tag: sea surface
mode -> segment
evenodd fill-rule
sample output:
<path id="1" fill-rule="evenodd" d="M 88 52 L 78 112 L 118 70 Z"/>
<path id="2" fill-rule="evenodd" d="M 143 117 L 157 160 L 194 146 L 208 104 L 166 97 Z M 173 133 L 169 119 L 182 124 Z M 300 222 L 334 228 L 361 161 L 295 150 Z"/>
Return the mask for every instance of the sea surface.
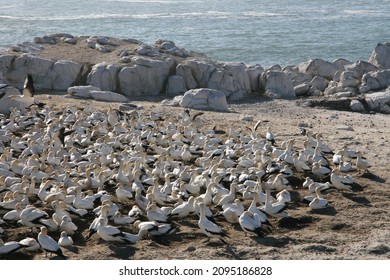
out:
<path id="1" fill-rule="evenodd" d="M 352 61 L 367 60 L 378 42 L 390 42 L 390 0 L 325 0 L 206 0 L 142 0 L 46 0 L 0 0 L 0 49 L 26 41 L 32 41 L 34 37 L 63 32 L 75 35 L 97 35 L 137 39 L 151 45 L 158 39 L 165 39 L 174 41 L 178 47 L 203 53 L 214 59 L 225 61 L 237 61 L 265 66 L 274 64 L 287 65 L 297 64 L 315 58 L 320 58 L 330 61 L 342 57 Z"/>

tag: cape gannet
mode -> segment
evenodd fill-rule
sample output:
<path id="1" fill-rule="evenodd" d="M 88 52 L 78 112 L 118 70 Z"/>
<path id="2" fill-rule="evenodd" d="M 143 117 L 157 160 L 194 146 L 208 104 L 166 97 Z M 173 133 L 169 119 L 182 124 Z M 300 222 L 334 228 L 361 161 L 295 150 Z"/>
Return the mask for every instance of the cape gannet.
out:
<path id="1" fill-rule="evenodd" d="M 44 225 L 43 227 L 42 225 L 40 233 L 38 235 L 38 242 L 42 248 L 46 253 L 46 257 L 47 256 L 47 252 L 54 253 L 59 256 L 65 259 L 67 259 L 67 257 L 63 255 L 63 253 L 57 242 L 51 237 L 48 235 L 47 234 L 47 229 Z"/>
<path id="2" fill-rule="evenodd" d="M 200 209 L 200 217 L 198 223 L 198 225 L 202 232 L 209 238 L 214 236 L 215 237 L 219 238 L 222 242 L 227 243 L 222 238 L 228 235 L 216 224 L 209 220 L 206 216 L 206 208 L 203 202 L 199 202 L 198 204 Z"/>
<path id="3" fill-rule="evenodd" d="M 16 108 L 23 112 L 29 107 L 33 105 L 43 106 L 44 104 L 39 102 L 34 99 L 34 90 L 33 79 L 31 75 L 27 75 L 24 85 L 23 91 L 22 95 L 18 89 L 12 86 L 8 85 L 0 85 L 0 113 L 7 115 L 11 114 L 11 108 Z"/>

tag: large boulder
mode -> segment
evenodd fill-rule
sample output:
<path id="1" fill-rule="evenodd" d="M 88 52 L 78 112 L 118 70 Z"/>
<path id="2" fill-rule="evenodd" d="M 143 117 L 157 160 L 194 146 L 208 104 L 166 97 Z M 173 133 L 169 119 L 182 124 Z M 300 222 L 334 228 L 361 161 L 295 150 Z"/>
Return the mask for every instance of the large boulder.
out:
<path id="1" fill-rule="evenodd" d="M 381 43 L 377 44 L 377 45 L 373 51 L 369 59 L 369 62 L 374 65 L 381 69 L 390 69 L 390 43 L 386 42 L 387 43 Z"/>
<path id="2" fill-rule="evenodd" d="M 0 63 L 0 80 L 12 85 L 18 88 L 22 88 L 27 75 L 27 74 L 31 74 L 34 81 L 34 85 L 37 90 L 67 90 L 68 87 L 76 84 L 79 80 L 84 68 L 82 64 L 73 61 L 65 60 L 61 60 L 55 61 L 37 56 L 35 56 L 28 54 L 24 54 L 19 56 L 1 56 Z"/>
<path id="3" fill-rule="evenodd" d="M 83 65 L 79 63 L 73 61 L 65 60 L 59 60 L 54 63 L 52 70 L 53 79 L 52 88 L 53 90 L 57 90 L 61 91 L 66 90 L 71 86 L 75 85 L 82 71 Z"/>
<path id="4" fill-rule="evenodd" d="M 165 60 L 157 60 L 141 57 L 133 57 L 132 60 L 133 66 L 123 67 L 120 71 L 118 75 L 121 93 L 127 96 L 144 95 L 157 95 L 161 93 L 165 90 L 166 83 L 169 76 L 171 67 L 175 64 L 174 60 L 169 58 Z"/>
<path id="5" fill-rule="evenodd" d="M 67 91 L 68 95 L 75 98 L 81 98 L 86 99 L 90 98 L 90 93 L 93 91 L 100 91 L 101 89 L 97 87 L 89 85 L 87 86 L 73 86 L 68 88 Z"/>
<path id="6" fill-rule="evenodd" d="M 365 95 L 365 100 L 370 110 L 388 114 L 390 113 L 390 91 L 387 91 L 383 92 L 377 92 Z"/>
<path id="7" fill-rule="evenodd" d="M 11 67 L 12 63 L 15 59 L 15 56 L 11 55 L 0 55 L 0 83 L 3 83 L 10 84 L 8 80 L 7 79 L 7 74 L 9 71 Z"/>
<path id="8" fill-rule="evenodd" d="M 177 95 L 185 93 L 187 90 L 185 82 L 183 77 L 179 75 L 173 75 L 168 78 L 166 89 L 166 94 L 171 95 Z"/>
<path id="9" fill-rule="evenodd" d="M 247 67 L 244 63 L 225 63 L 220 65 L 221 67 L 215 70 L 212 74 L 207 84 L 207 88 L 209 88 L 224 92 L 227 98 L 232 101 L 241 99 L 247 94 L 251 92 L 251 87 L 249 77 L 246 71 Z"/>
<path id="10" fill-rule="evenodd" d="M 205 88 L 198 89 L 193 89 L 186 92 L 181 100 L 179 104 L 182 107 L 191 108 L 201 110 L 226 111 L 224 112 L 229 111 L 225 95 L 224 93 L 216 90 Z"/>
<path id="11" fill-rule="evenodd" d="M 98 64 L 94 65 L 91 71 L 88 75 L 87 80 L 87 84 L 98 87 L 105 91 L 116 91 L 118 86 L 117 83 L 117 78 L 120 68 L 117 66 L 103 62 Z"/>
<path id="12" fill-rule="evenodd" d="M 330 62 L 320 59 L 313 59 L 315 60 L 310 60 L 304 63 L 299 64 L 298 67 L 300 72 L 308 74 L 312 76 L 312 77 L 317 76 L 323 77 L 329 80 L 333 80 L 335 74 L 339 69 L 337 68 L 339 67 L 334 64 Z"/>
<path id="13" fill-rule="evenodd" d="M 53 84 L 55 75 L 53 72 L 53 67 L 56 62 L 52 60 L 26 54 L 16 57 L 7 57 L 5 62 L 9 65 L 4 65 L 5 69 L 2 71 L 6 82 L 10 84 L 19 88 L 23 88 L 23 85 L 26 78 L 27 74 L 32 74 L 34 82 L 34 87 L 39 90 L 42 89 L 53 89 Z"/>
<path id="14" fill-rule="evenodd" d="M 179 64 L 176 68 L 176 74 L 182 76 L 186 82 L 186 86 L 188 89 L 201 88 L 206 88 L 212 74 L 217 68 L 213 63 L 209 61 L 199 60 L 192 59 L 185 62 L 186 63 Z"/>
<path id="15" fill-rule="evenodd" d="M 273 98 L 291 98 L 296 96 L 295 93 L 294 88 L 291 77 L 286 73 L 281 71 L 268 71 L 265 78 L 266 80 L 265 87 L 266 95 L 267 95 Z"/>
<path id="16" fill-rule="evenodd" d="M 366 93 L 370 91 L 381 90 L 387 88 L 390 84 L 390 70 L 379 70 L 381 71 L 376 71 L 367 73 L 363 75 L 362 79 L 362 83 L 359 89 L 360 93 Z"/>
<path id="17" fill-rule="evenodd" d="M 261 87 L 260 79 L 261 75 L 264 71 L 264 68 L 257 64 L 258 65 L 251 65 L 246 68 L 246 70 L 245 70 L 248 76 L 250 85 L 251 91 L 256 92 L 258 92 L 263 90 L 265 89 Z"/>

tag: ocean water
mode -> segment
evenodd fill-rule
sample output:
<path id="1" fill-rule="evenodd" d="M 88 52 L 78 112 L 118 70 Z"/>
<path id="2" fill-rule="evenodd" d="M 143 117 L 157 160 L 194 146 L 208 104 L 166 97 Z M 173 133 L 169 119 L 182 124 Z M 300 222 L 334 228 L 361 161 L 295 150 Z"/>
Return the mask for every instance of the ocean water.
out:
<path id="1" fill-rule="evenodd" d="M 0 49 L 25 41 L 32 41 L 34 37 L 63 32 L 75 35 L 97 35 L 138 39 L 150 45 L 160 38 L 174 41 L 177 46 L 203 53 L 214 59 L 226 61 L 237 61 L 265 66 L 274 64 L 289 65 L 300 63 L 315 58 L 321 58 L 330 61 L 342 57 L 352 61 L 367 60 L 377 43 L 390 41 L 390 0 L 326 0 L 275 0 L 271 1 L 261 0 L 97 0 L 50 0 L 46 1 L 36 0 L 0 0 Z"/>

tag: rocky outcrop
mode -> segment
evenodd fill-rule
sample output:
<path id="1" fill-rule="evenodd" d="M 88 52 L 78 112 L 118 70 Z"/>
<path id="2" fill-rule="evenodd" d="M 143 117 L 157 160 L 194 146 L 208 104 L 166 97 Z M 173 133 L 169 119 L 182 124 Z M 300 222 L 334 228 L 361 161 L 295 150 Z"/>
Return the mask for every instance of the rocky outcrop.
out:
<path id="1" fill-rule="evenodd" d="M 125 99 L 132 96 L 168 94 L 172 96 L 181 95 L 190 90 L 201 89 L 204 96 L 204 89 L 211 89 L 223 93 L 226 100 L 231 101 L 238 100 L 252 93 L 265 94 L 273 98 L 292 98 L 298 96 L 352 97 L 361 100 L 363 95 L 386 89 L 390 84 L 390 43 L 378 44 L 372 54 L 369 62 L 363 61 L 352 62 L 341 58 L 331 62 L 320 59 L 310 60 L 295 66 L 287 66 L 273 65 L 265 69 L 259 65 L 214 61 L 203 55 L 187 51 L 176 46 L 174 42 L 167 40 L 157 40 L 152 46 L 135 39 L 122 39 L 100 36 L 73 36 L 64 32 L 52 35 L 34 38 L 34 42 L 19 44 L 0 56 L 0 83 L 5 83 L 21 89 L 27 74 L 33 75 L 36 90 L 54 90 L 63 91 L 73 86 L 82 85 L 90 85 L 98 88 L 98 99 L 104 91 L 109 97 L 114 93 L 123 94 Z M 57 47 L 78 48 L 62 51 L 66 57 L 60 59 L 55 55 L 44 57 L 39 56 L 48 48 Z M 72 60 L 67 57 L 81 50 L 82 55 L 76 56 L 79 60 Z M 357 110 L 362 107 L 355 102 L 352 107 Z"/>
<path id="2" fill-rule="evenodd" d="M 382 70 L 369 72 L 363 75 L 362 79 L 361 80 L 361 85 L 359 89 L 360 93 L 366 93 L 371 91 L 375 91 L 382 90 L 390 86 L 390 69 L 388 70 Z"/>
<path id="3" fill-rule="evenodd" d="M 65 91 L 70 86 L 74 85 L 77 81 L 81 74 L 83 69 L 83 65 L 72 61 L 64 60 L 55 61 L 26 54 L 20 56 L 0 56 L 1 65 L 0 75 L 2 81 L 22 89 L 27 74 L 31 74 L 33 76 L 35 88 L 39 90 L 52 90 Z"/>
<path id="4" fill-rule="evenodd" d="M 225 95 L 224 93 L 216 90 L 205 88 L 198 89 L 193 89 L 186 92 L 179 103 L 180 107 L 191 108 L 201 110 L 226 111 L 225 112 L 229 111 Z"/>
<path id="5" fill-rule="evenodd" d="M 368 94 L 365 95 L 365 100 L 370 110 L 388 114 L 390 113 L 390 91 L 386 91 L 384 92 L 379 92 Z"/>
<path id="6" fill-rule="evenodd" d="M 390 43 L 386 42 L 387 43 L 381 43 L 377 44 L 370 57 L 369 60 L 370 63 L 381 69 L 390 69 Z"/>
<path id="7" fill-rule="evenodd" d="M 87 78 L 87 84 L 101 88 L 102 90 L 111 91 L 116 91 L 118 88 L 118 81 L 117 83 L 118 73 L 120 69 L 118 66 L 117 66 L 103 62 L 98 64 L 94 65 Z"/>
<path id="8" fill-rule="evenodd" d="M 315 60 L 310 60 L 307 62 L 298 65 L 299 71 L 310 75 L 313 77 L 318 76 L 325 78 L 332 81 L 335 74 L 339 69 L 338 69 L 337 65 L 334 64 L 330 62 L 320 59 L 313 59 Z"/>
<path id="9" fill-rule="evenodd" d="M 166 89 L 166 94 L 171 95 L 175 95 L 184 94 L 187 90 L 184 78 L 182 76 L 178 75 L 173 75 L 168 78 Z"/>
<path id="10" fill-rule="evenodd" d="M 296 96 L 295 93 L 294 88 L 291 77 L 286 73 L 281 71 L 268 71 L 265 75 L 265 92 L 269 97 L 276 98 L 292 98 Z"/>
<path id="11" fill-rule="evenodd" d="M 118 77 L 121 93 L 127 96 L 152 95 L 157 95 L 164 92 L 167 80 L 169 76 L 171 69 L 175 64 L 174 60 L 169 58 L 165 60 L 156 60 L 137 56 L 132 59 L 133 66 L 127 66 L 122 68 L 119 72 Z"/>

